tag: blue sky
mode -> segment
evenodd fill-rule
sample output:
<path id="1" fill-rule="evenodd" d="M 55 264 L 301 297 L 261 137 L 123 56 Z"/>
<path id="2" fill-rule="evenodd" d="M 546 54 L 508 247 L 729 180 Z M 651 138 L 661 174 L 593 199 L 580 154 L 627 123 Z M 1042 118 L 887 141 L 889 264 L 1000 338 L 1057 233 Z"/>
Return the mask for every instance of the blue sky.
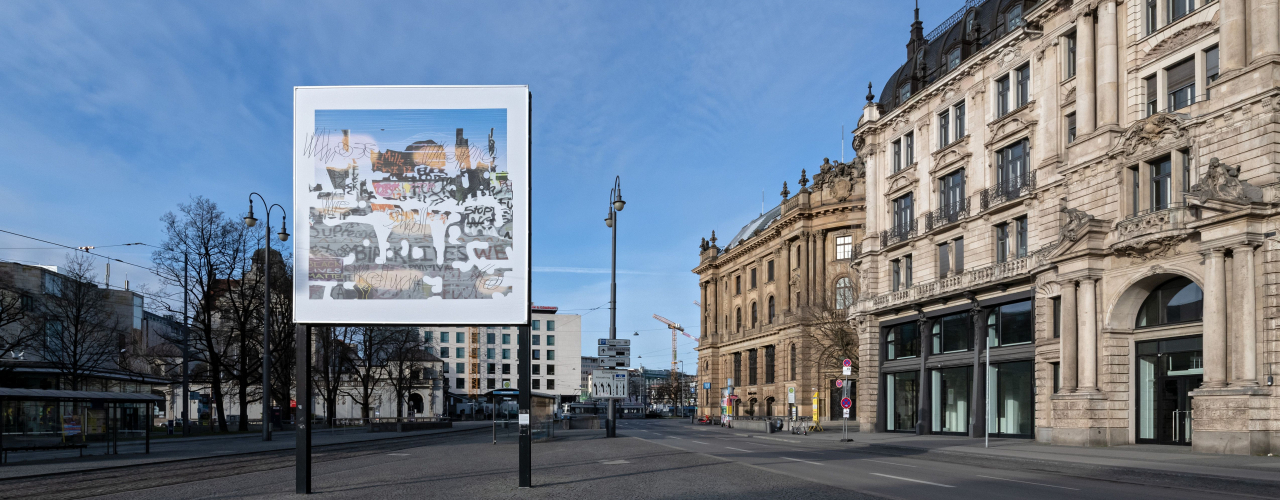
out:
<path id="1" fill-rule="evenodd" d="M 247 194 L 258 190 L 271 202 L 290 206 L 292 86 L 299 85 L 528 84 L 533 92 L 534 301 L 583 314 L 584 347 L 607 333 L 610 247 L 605 203 L 615 175 L 621 175 L 626 206 L 619 223 L 618 330 L 633 339 L 636 361 L 661 369 L 669 361 L 670 337 L 655 313 L 686 325 L 697 336 L 697 246 L 714 228 L 723 243 L 760 212 L 762 191 L 767 205 L 777 204 L 784 179 L 793 189 L 802 167 L 814 171 L 825 157 L 850 156 L 848 134 L 860 115 L 868 80 L 879 86 L 905 60 L 912 2 L 877 0 L 812 2 L 610 1 L 325 2 L 7 1 L 0 7 L 0 152 L 0 229 L 74 246 L 95 245 L 106 255 L 141 264 L 150 263 L 147 249 L 105 246 L 128 242 L 160 242 L 160 215 L 196 194 L 209 197 L 233 215 L 247 210 Z M 33 241 L 0 234 L 0 259 L 60 265 L 66 252 Z M 924 0 L 920 9 L 926 32 L 961 7 L 961 0 Z M 144 270 L 114 265 L 112 281 L 155 282 Z M 681 336 L 679 358 L 693 365 L 693 342 Z"/>

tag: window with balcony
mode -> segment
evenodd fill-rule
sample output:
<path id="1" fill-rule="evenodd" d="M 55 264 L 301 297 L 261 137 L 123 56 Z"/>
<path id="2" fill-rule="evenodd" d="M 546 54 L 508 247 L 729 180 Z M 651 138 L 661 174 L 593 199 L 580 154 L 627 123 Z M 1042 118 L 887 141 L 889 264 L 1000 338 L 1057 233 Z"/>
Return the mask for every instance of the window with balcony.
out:
<path id="1" fill-rule="evenodd" d="M 1027 253 L 1027 218 L 1023 216 L 995 226 L 996 236 L 996 263 L 1002 263 L 1013 259 L 1025 257 Z"/>
<path id="2" fill-rule="evenodd" d="M 905 236 L 909 231 L 914 222 L 914 212 L 913 193 L 908 193 L 893 200 L 893 217 L 894 232 Z"/>
<path id="3" fill-rule="evenodd" d="M 852 258 L 852 249 L 853 245 L 851 236 L 838 236 L 835 241 L 836 259 L 848 259 Z"/>
<path id="4" fill-rule="evenodd" d="M 836 281 L 835 288 L 835 305 L 838 310 L 843 310 L 847 309 L 853 305 L 854 297 L 852 281 L 847 277 L 841 277 Z"/>
<path id="5" fill-rule="evenodd" d="M 964 262 L 963 237 L 944 242 L 938 245 L 938 270 L 940 278 L 945 278 L 951 276 L 957 275 L 963 272 Z"/>
<path id="6" fill-rule="evenodd" d="M 1033 301 L 1028 300 L 1002 305 L 992 310 L 988 316 L 988 346 L 995 347 L 1031 343 L 1034 339 L 1034 315 L 1032 309 Z"/>
<path id="7" fill-rule="evenodd" d="M 997 116 L 1002 117 L 1010 111 L 1010 80 L 1008 76 L 1004 76 L 996 80 L 996 94 Z"/>
<path id="8" fill-rule="evenodd" d="M 940 180 L 939 186 L 940 204 L 945 222 L 955 222 L 964 209 L 965 193 L 965 173 L 964 168 L 943 176 Z"/>
<path id="9" fill-rule="evenodd" d="M 1012 199 L 1018 197 L 1022 188 L 1029 186 L 1030 182 L 1028 163 L 1028 155 L 1029 143 L 1026 138 L 1014 144 L 997 151 L 997 183 L 998 189 L 1005 199 Z"/>
<path id="10" fill-rule="evenodd" d="M 1062 43 L 1064 54 L 1064 71 L 1065 79 L 1073 78 L 1076 74 L 1077 48 L 1077 33 L 1073 31 L 1063 37 Z"/>
<path id="11" fill-rule="evenodd" d="M 920 341 L 916 322 L 911 322 L 885 328 L 885 350 L 886 360 L 892 360 L 918 357 L 920 353 Z"/>
<path id="12" fill-rule="evenodd" d="M 1075 142 L 1076 138 L 1076 132 L 1077 128 L 1076 121 L 1076 113 L 1073 112 L 1066 115 L 1066 143 L 1071 144 Z"/>
<path id="13" fill-rule="evenodd" d="M 960 313 L 939 318 L 933 321 L 931 340 L 933 354 L 939 354 L 966 351 L 972 349 L 972 330 L 970 326 L 968 313 Z"/>

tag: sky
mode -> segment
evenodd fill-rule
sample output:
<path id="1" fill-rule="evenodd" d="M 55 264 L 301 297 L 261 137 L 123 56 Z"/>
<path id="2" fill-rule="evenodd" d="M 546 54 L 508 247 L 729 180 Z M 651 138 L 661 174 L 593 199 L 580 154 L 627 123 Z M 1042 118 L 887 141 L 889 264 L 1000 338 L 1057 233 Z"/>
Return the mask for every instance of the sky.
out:
<path id="1" fill-rule="evenodd" d="M 875 92 L 905 60 L 913 3 L 899 0 L 779 1 L 569 1 L 309 2 L 36 1 L 6 0 L 0 9 L 0 179 L 0 229 L 69 246 L 96 245 L 96 252 L 141 266 L 113 265 L 111 283 L 158 288 L 146 246 L 111 246 L 134 242 L 161 243 L 161 215 L 196 196 L 206 196 L 234 217 L 247 212 L 249 192 L 258 191 L 270 202 L 291 207 L 292 87 L 317 85 L 529 85 L 533 96 L 533 302 L 582 315 L 583 346 L 589 348 L 609 331 L 610 231 L 603 222 L 615 176 L 620 176 L 625 206 L 618 219 L 617 331 L 633 341 L 633 366 L 669 367 L 670 333 L 654 313 L 680 323 L 698 337 L 698 242 L 715 230 L 721 246 L 754 217 L 778 203 L 783 180 L 794 189 L 802 168 L 814 173 L 825 158 L 852 157 L 849 134 L 862 112 L 869 81 Z M 0 259 L 51 265 L 63 264 L 67 250 L 0 232 Z M 923 0 L 920 7 L 926 33 L 961 7 L 962 0 Z M 696 341 L 680 336 L 679 356 L 693 372 Z"/>

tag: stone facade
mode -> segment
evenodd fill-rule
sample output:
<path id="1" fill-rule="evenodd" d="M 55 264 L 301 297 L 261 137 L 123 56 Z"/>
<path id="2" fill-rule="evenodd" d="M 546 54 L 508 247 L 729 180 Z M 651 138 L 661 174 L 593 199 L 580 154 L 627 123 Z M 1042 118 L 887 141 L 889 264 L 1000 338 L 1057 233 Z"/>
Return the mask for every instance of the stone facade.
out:
<path id="1" fill-rule="evenodd" d="M 919 21 L 911 27 L 907 63 L 889 80 L 878 103 L 869 95 L 853 141 L 866 168 L 865 234 L 853 265 L 866 284 L 848 319 L 861 328 L 860 419 L 862 431 L 940 432 L 934 403 L 946 400 L 933 385 L 943 367 L 969 370 L 965 432 L 977 436 L 988 430 L 1057 444 L 1099 446 L 1158 441 L 1188 444 L 1201 451 L 1241 454 L 1280 453 L 1280 389 L 1272 383 L 1280 368 L 1280 65 L 1280 8 L 1277 0 L 1195 0 L 1187 13 L 1167 2 L 1107 0 L 986 0 L 960 12 L 926 39 Z M 1203 294 L 1193 321 L 1165 321 L 1165 305 L 1148 305 L 1167 284 L 1189 282 L 1187 294 Z M 1004 393 L 991 395 L 1002 403 L 986 405 L 987 388 L 1020 383 L 983 366 L 987 355 L 1002 367 L 1031 362 L 1028 402 Z M 956 315 L 966 315 L 973 332 L 967 349 L 933 353 L 934 329 Z M 1183 398 L 1159 407 L 1154 379 Z M 1025 324 L 1009 311 L 1029 302 L 1035 320 Z M 915 348 L 901 341 L 912 327 L 917 333 Z M 1158 322 L 1138 319 L 1159 307 Z M 1033 426 L 1020 418 L 1030 406 Z"/>
<path id="2" fill-rule="evenodd" d="M 812 417 L 812 397 L 818 392 L 823 420 L 832 414 L 831 393 L 835 378 L 840 378 L 840 360 L 829 360 L 819 369 L 822 348 L 814 344 L 821 334 L 815 324 L 825 317 L 842 318 L 860 292 L 860 279 L 849 265 L 864 237 L 862 220 L 865 209 L 865 169 L 860 159 L 845 164 L 824 159 L 810 186 L 807 171 L 803 170 L 794 195 L 784 182 L 781 203 L 750 223 L 721 248 L 713 231 L 710 239 L 702 242 L 699 265 L 692 271 L 700 277 L 702 316 L 698 374 L 701 381 L 712 384 L 709 390 L 700 391 L 699 413 L 720 415 L 719 401 L 729 379 L 734 378 L 734 394 L 740 399 L 730 411 L 733 415 L 778 416 L 789 414 L 788 391 L 794 389 L 796 409 L 801 416 Z"/>

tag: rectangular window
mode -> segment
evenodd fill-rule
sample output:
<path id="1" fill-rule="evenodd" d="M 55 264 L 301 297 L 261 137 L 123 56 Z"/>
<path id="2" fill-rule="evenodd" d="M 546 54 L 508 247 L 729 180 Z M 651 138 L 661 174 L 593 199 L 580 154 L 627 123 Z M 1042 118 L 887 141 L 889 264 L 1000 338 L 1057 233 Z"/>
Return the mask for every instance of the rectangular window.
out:
<path id="1" fill-rule="evenodd" d="M 496 380 L 492 378 L 488 378 L 490 379 L 487 379 L 487 389 L 491 390 L 496 388 Z"/>
<path id="2" fill-rule="evenodd" d="M 1180 152 L 1182 172 L 1182 192 L 1190 192 L 1193 180 L 1193 175 L 1191 165 L 1191 159 L 1192 161 L 1190 150 L 1182 150 Z"/>
<path id="3" fill-rule="evenodd" d="M 550 361 L 556 360 L 555 359 L 555 350 L 547 350 L 546 352 L 547 356 L 546 359 Z"/>
<path id="4" fill-rule="evenodd" d="M 1153 75 L 1144 79 L 1146 104 L 1146 115 L 1149 116 L 1156 114 L 1159 110 L 1158 105 L 1158 85 L 1156 76 Z"/>
<path id="5" fill-rule="evenodd" d="M 852 258 L 852 249 L 853 245 L 851 236 L 840 236 L 836 238 L 836 259 L 848 259 Z M 772 261 L 770 261 L 770 270 L 772 267 Z"/>
<path id="6" fill-rule="evenodd" d="M 460 374 L 465 374 L 466 372 L 466 364 L 464 363 L 455 363 L 455 373 Z"/>
<path id="7" fill-rule="evenodd" d="M 532 335 L 532 345 L 536 346 L 541 345 L 541 336 L 539 335 Z"/>
<path id="8" fill-rule="evenodd" d="M 510 334 L 502 334 L 502 344 L 505 345 L 509 345 L 511 342 L 511 338 Z"/>
<path id="9" fill-rule="evenodd" d="M 1206 99 L 1211 98 L 1211 86 L 1219 77 L 1219 48 L 1216 46 L 1205 51 L 1206 81 L 1206 90 L 1205 95 Z"/>
<path id="10" fill-rule="evenodd" d="M 947 55 L 947 70 L 949 71 L 954 69 L 960 65 L 961 59 L 961 50 L 958 46 L 951 51 Z"/>
<path id="11" fill-rule="evenodd" d="M 955 239 L 953 243 L 954 261 L 953 272 L 958 273 L 963 272 L 964 266 L 964 241 L 963 237 Z"/>
<path id="12" fill-rule="evenodd" d="M 1158 19 L 1157 0 L 1146 0 L 1145 10 L 1146 24 L 1146 33 L 1149 34 L 1154 33 L 1158 28 Z"/>
<path id="13" fill-rule="evenodd" d="M 742 291 L 741 286 L 741 277 L 742 276 L 738 275 L 734 277 L 735 287 L 735 295 L 741 294 Z"/>
<path id="14" fill-rule="evenodd" d="M 1171 23 L 1191 13 L 1195 8 L 1195 4 L 1194 0 L 1169 0 L 1169 22 Z"/>
<path id="15" fill-rule="evenodd" d="M 1010 82 L 1008 75 L 996 80 L 996 88 L 997 115 L 998 117 L 1006 115 L 1010 110 L 1009 106 Z"/>
<path id="16" fill-rule="evenodd" d="M 540 320 L 533 320 L 532 323 L 532 330 L 536 330 L 534 331 L 540 330 Z"/>
<path id="17" fill-rule="evenodd" d="M 546 385 L 545 389 L 548 390 L 554 390 L 555 388 L 555 380 L 553 379 L 547 379 L 546 381 Z"/>
<path id="18" fill-rule="evenodd" d="M 488 363 L 487 366 L 487 374 L 491 375 L 496 374 L 496 364 L 494 363 Z"/>
<path id="19" fill-rule="evenodd" d="M 890 416 L 886 423 L 886 431 L 914 431 L 917 423 L 918 397 L 918 385 L 919 371 L 886 374 L 886 400 L 889 407 Z"/>
<path id="20" fill-rule="evenodd" d="M 912 255 L 906 255 L 902 258 L 903 264 L 903 277 L 904 287 L 908 288 L 912 286 L 912 276 L 913 272 L 912 267 Z"/>
<path id="21" fill-rule="evenodd" d="M 972 366 L 931 370 L 932 386 L 932 422 L 933 432 L 963 434 L 969 432 L 970 393 L 972 385 Z"/>
<path id="22" fill-rule="evenodd" d="M 1017 79 L 1017 99 L 1016 103 L 1019 108 L 1029 103 L 1030 88 L 1030 74 L 1031 72 L 1029 64 L 1018 68 L 1015 72 Z"/>
<path id="23" fill-rule="evenodd" d="M 938 255 L 937 259 L 938 263 L 938 274 L 940 278 L 944 278 L 950 276 L 951 256 L 951 242 L 944 242 L 938 246 Z"/>
<path id="24" fill-rule="evenodd" d="M 532 389 L 536 390 L 540 390 L 541 389 L 540 384 L 540 380 L 538 379 L 534 379 L 532 380 L 531 381 Z"/>
<path id="25" fill-rule="evenodd" d="M 555 331 L 555 321 L 553 320 L 547 320 L 546 325 L 546 330 L 549 331 Z"/>
<path id="26" fill-rule="evenodd" d="M 992 381 L 993 397 L 989 399 L 988 424 L 993 434 L 1024 436 L 1029 437 L 1033 434 L 1034 402 L 1034 363 L 1030 361 L 1015 362 L 992 364 L 986 380 Z"/>
<path id="27" fill-rule="evenodd" d="M 905 166 L 909 166 L 915 164 L 914 153 L 914 132 L 905 134 L 903 139 L 904 143 L 904 148 Z"/>
<path id="28" fill-rule="evenodd" d="M 549 346 L 554 346 L 555 344 L 555 336 L 553 335 L 547 335 L 546 338 L 546 345 Z"/>
<path id="29" fill-rule="evenodd" d="M 458 389 L 465 389 L 465 379 L 461 378 L 457 378 L 456 380 L 455 378 L 455 388 Z"/>
<path id="30" fill-rule="evenodd" d="M 440 353 L 440 357 L 443 358 L 449 358 L 450 356 L 450 349 L 446 347 L 442 347 Z"/>
<path id="31" fill-rule="evenodd" d="M 433 331 L 424 331 L 423 334 L 423 342 L 428 344 L 432 342 L 433 335 Z"/>
<path id="32" fill-rule="evenodd" d="M 1028 221 L 1026 216 L 1014 219 L 1015 239 L 1015 249 L 1017 258 L 1021 258 L 1026 257 L 1028 244 Z"/>
<path id="33" fill-rule="evenodd" d="M 536 360 L 541 359 L 540 350 L 534 349 L 536 350 L 532 350 L 532 359 Z"/>
<path id="34" fill-rule="evenodd" d="M 891 266 L 892 281 L 891 284 L 891 291 L 899 291 L 901 288 L 901 283 L 902 273 L 901 262 L 899 259 L 895 259 L 890 262 Z"/>
<path id="35" fill-rule="evenodd" d="M 939 133 L 938 137 L 939 143 L 939 148 L 947 146 L 950 142 L 950 137 L 949 133 L 950 125 L 950 111 L 944 111 L 938 115 L 939 127 Z"/>
<path id="36" fill-rule="evenodd" d="M 916 322 L 910 322 L 887 328 L 885 332 L 886 360 L 913 358 L 920 355 L 920 341 Z"/>
<path id="37" fill-rule="evenodd" d="M 487 343 L 488 344 L 493 345 L 491 344 L 496 344 L 496 333 L 488 333 L 486 337 Z"/>
<path id="38" fill-rule="evenodd" d="M 747 372 L 748 385 L 756 385 L 758 381 L 757 378 L 757 364 L 758 350 L 754 349 L 747 350 L 748 358 L 748 374 Z"/>
<path id="39" fill-rule="evenodd" d="M 1194 57 L 1166 69 L 1166 75 L 1170 110 L 1177 110 L 1189 106 L 1195 102 L 1195 61 Z"/>
<path id="40" fill-rule="evenodd" d="M 534 375 L 541 375 L 540 365 L 536 364 L 532 364 L 534 365 L 531 365 L 531 374 Z"/>
<path id="41" fill-rule="evenodd" d="M 738 352 L 733 354 L 733 380 L 740 384 L 741 383 L 742 353 Z"/>
<path id="42" fill-rule="evenodd" d="M 551 364 L 547 364 L 549 365 L 546 365 L 546 374 L 549 375 L 555 375 L 555 365 Z"/>
<path id="43" fill-rule="evenodd" d="M 1021 5 L 1016 5 L 1006 14 L 1007 26 L 1007 30 L 1011 32 L 1024 25 Z"/>
<path id="44" fill-rule="evenodd" d="M 1139 169 L 1136 167 L 1129 167 L 1131 183 L 1131 215 L 1136 215 L 1141 212 L 1140 203 L 1140 195 L 1141 183 L 1139 177 Z"/>
<path id="45" fill-rule="evenodd" d="M 511 364 L 503 364 L 502 367 L 502 374 L 507 375 L 511 374 Z"/>
<path id="46" fill-rule="evenodd" d="M 1167 157 L 1150 163 L 1152 197 L 1151 195 L 1151 209 L 1155 211 L 1167 209 L 1172 198 L 1172 166 L 1171 159 Z"/>
<path id="47" fill-rule="evenodd" d="M 465 336 L 464 332 L 455 332 L 455 342 L 458 343 L 465 343 Z"/>
<path id="48" fill-rule="evenodd" d="M 1071 113 L 1066 116 L 1067 125 L 1066 128 L 1067 135 L 1066 136 L 1066 142 L 1069 144 L 1074 143 L 1076 136 L 1076 113 Z"/>
<path id="49" fill-rule="evenodd" d="M 502 359 L 511 359 L 511 350 L 509 349 L 504 348 L 501 352 L 502 356 Z"/>
<path id="50" fill-rule="evenodd" d="M 1000 306 L 992 310 L 988 316 L 988 339 L 989 345 L 995 347 L 1031 343 L 1034 339 L 1034 317 L 1031 299 Z"/>
<path id="51" fill-rule="evenodd" d="M 965 123 L 965 104 L 963 101 L 954 106 L 954 127 L 955 131 L 954 136 L 957 141 L 966 136 Z"/>
<path id="52" fill-rule="evenodd" d="M 892 162 L 892 172 L 895 173 L 902 169 L 902 140 L 896 140 L 892 142 L 892 151 L 893 155 Z"/>
<path id="53" fill-rule="evenodd" d="M 440 332 L 439 342 L 443 343 L 448 343 L 450 338 L 448 332 Z"/>
<path id="54" fill-rule="evenodd" d="M 449 374 L 449 363 L 445 362 L 447 363 L 442 363 L 442 372 L 447 374 L 448 372 Z"/>
<path id="55" fill-rule="evenodd" d="M 1077 39 L 1076 32 L 1072 32 L 1064 37 L 1065 53 L 1065 74 L 1068 79 L 1076 75 L 1077 45 Z"/>
<path id="56" fill-rule="evenodd" d="M 910 98 L 911 94 L 911 87 L 910 83 L 906 83 L 899 87 L 898 92 L 898 103 L 899 105 L 903 103 Z"/>
<path id="57" fill-rule="evenodd" d="M 757 270 L 753 268 L 750 271 L 750 289 L 754 289 L 758 287 L 757 278 Z"/>
<path id="58" fill-rule="evenodd" d="M 1061 338 L 1061 297 L 1056 297 L 1051 300 L 1052 304 L 1053 326 L 1053 338 Z"/>
<path id="59" fill-rule="evenodd" d="M 764 384 L 772 384 L 775 380 L 774 374 L 775 368 L 775 350 L 774 346 L 766 346 L 764 354 Z"/>
<path id="60" fill-rule="evenodd" d="M 495 349 L 493 348 L 486 348 L 486 358 L 484 359 L 495 359 Z"/>
<path id="61" fill-rule="evenodd" d="M 971 350 L 972 344 L 972 331 L 969 313 L 965 312 L 942 317 L 934 320 L 932 327 L 932 354 L 939 354 Z"/>
<path id="62" fill-rule="evenodd" d="M 996 234 L 996 263 L 1003 263 L 1007 261 L 1009 255 L 1008 251 L 1009 239 L 1009 223 L 1003 223 L 995 226 Z"/>

